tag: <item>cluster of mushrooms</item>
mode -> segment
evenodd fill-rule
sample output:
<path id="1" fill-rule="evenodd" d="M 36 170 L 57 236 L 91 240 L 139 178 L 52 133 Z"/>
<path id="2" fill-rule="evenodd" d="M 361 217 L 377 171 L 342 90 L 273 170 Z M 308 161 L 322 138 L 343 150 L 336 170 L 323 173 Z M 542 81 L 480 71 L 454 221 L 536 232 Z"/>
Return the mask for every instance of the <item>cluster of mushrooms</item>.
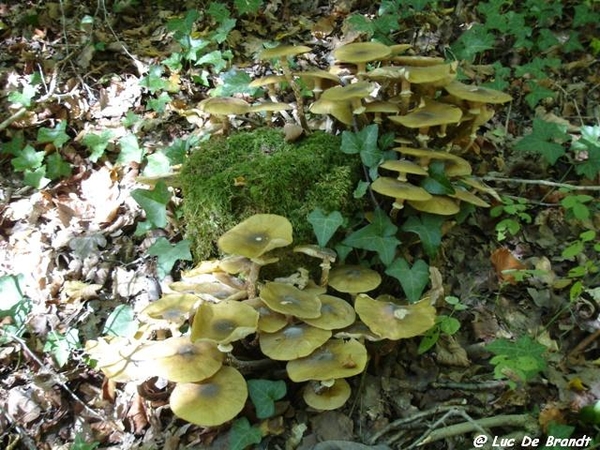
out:
<path id="1" fill-rule="evenodd" d="M 448 150 L 458 146 L 464 150 L 473 145 L 478 128 L 492 118 L 495 112 L 489 106 L 511 101 L 511 96 L 500 91 L 463 83 L 456 80 L 457 62 L 447 63 L 441 58 L 405 55 L 412 47 L 406 44 L 386 45 L 376 42 L 344 44 L 332 53 L 336 61 L 329 71 L 317 70 L 295 72 L 290 69 L 289 59 L 311 51 L 310 47 L 285 45 L 263 50 L 258 59 L 265 63 L 276 61 L 280 72 L 251 81 L 250 86 L 265 88 L 270 101 L 261 101 L 251 104 L 240 98 L 228 97 L 215 97 L 204 100 L 200 106 L 203 111 L 217 117 L 222 123 L 225 132 L 229 126 L 228 116 L 255 113 L 265 114 L 269 124 L 274 113 L 284 114 L 289 118 L 286 111 L 294 109 L 300 126 L 308 133 L 310 129 L 306 114 L 326 115 L 351 128 L 376 123 L 397 133 L 398 159 L 383 161 L 381 168 L 385 173 L 396 172 L 398 177 L 382 176 L 373 183 L 372 190 L 393 199 L 392 214 L 401 209 L 406 201 L 415 209 L 433 214 L 452 215 L 458 213 L 460 201 L 487 208 L 488 203 L 476 195 L 482 191 L 495 196 L 488 187 L 470 177 L 472 170 L 468 161 L 447 151 L 432 150 L 429 145 L 434 138 Z M 409 182 L 406 175 L 416 178 L 428 175 L 430 161 L 444 162 L 445 177 L 452 181 L 451 186 L 439 193 L 433 194 Z M 277 101 L 277 96 L 284 87 L 289 87 L 294 95 L 296 106 Z M 312 102 L 306 109 L 303 94 L 308 87 L 312 92 Z"/>
<path id="2" fill-rule="evenodd" d="M 222 259 L 203 262 L 183 276 L 182 280 L 171 285 L 173 291 L 147 306 L 140 314 L 141 325 L 134 338 L 103 338 L 85 345 L 88 352 L 108 378 L 118 382 L 147 379 L 154 376 L 176 384 L 170 395 L 170 406 L 175 414 L 186 421 L 203 426 L 217 426 L 234 418 L 244 407 L 248 394 L 245 378 L 241 372 L 251 370 L 254 362 L 245 358 L 249 347 L 261 353 L 270 363 L 285 362 L 286 375 L 293 383 L 305 382 L 303 397 L 307 405 L 319 411 L 340 408 L 352 394 L 347 379 L 365 371 L 369 356 L 364 341 L 397 340 L 421 335 L 434 325 L 436 312 L 427 298 L 409 305 L 385 295 L 375 299 L 366 294 L 379 286 L 381 278 L 377 272 L 360 266 L 333 265 L 337 255 L 333 250 L 313 245 L 299 245 L 293 250 L 319 259 L 321 275 L 318 281 L 311 280 L 308 271 L 302 268 L 288 277 L 268 281 L 260 279 L 260 267 L 278 262 L 272 251 L 292 244 L 292 226 L 285 217 L 269 214 L 259 214 L 250 217 L 227 232 L 219 239 L 218 246 L 227 256 Z M 190 322 L 189 331 L 182 332 Z"/>

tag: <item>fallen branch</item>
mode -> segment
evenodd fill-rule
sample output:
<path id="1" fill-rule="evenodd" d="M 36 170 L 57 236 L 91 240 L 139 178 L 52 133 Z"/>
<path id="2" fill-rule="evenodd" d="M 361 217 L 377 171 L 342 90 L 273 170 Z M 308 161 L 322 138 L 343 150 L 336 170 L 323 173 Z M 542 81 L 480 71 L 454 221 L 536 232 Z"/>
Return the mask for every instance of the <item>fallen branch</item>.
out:
<path id="1" fill-rule="evenodd" d="M 535 180 L 516 178 L 509 178 L 490 176 L 484 176 L 479 178 L 483 181 L 495 181 L 507 183 L 514 183 L 527 184 L 547 186 L 560 188 L 564 188 L 572 190 L 581 190 L 600 191 L 600 186 L 593 185 L 591 186 L 582 186 L 563 183 L 559 183 L 545 180 Z"/>
<path id="2" fill-rule="evenodd" d="M 12 115 L 1 123 L 0 124 L 0 131 L 4 130 L 5 129 L 22 116 L 27 112 L 27 108 L 23 107 L 17 111 Z"/>

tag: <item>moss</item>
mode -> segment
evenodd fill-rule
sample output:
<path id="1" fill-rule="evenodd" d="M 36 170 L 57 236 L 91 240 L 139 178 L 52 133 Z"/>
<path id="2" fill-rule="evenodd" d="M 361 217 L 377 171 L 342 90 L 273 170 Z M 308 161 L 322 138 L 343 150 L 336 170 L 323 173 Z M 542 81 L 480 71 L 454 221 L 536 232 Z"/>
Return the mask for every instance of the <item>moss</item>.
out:
<path id="1" fill-rule="evenodd" d="M 280 131 L 272 129 L 260 129 L 250 132 L 240 132 L 225 138 L 214 139 L 204 144 L 192 154 L 182 169 L 181 178 L 184 200 L 184 213 L 188 237 L 192 240 L 195 258 L 205 259 L 217 254 L 216 241 L 221 234 L 242 220 L 255 213 L 270 213 L 283 215 L 290 220 L 294 228 L 294 242 L 314 242 L 312 228 L 306 217 L 313 209 L 318 207 L 326 211 L 340 210 L 344 215 L 350 215 L 361 205 L 351 196 L 360 173 L 359 159 L 340 152 L 340 138 L 326 133 L 316 132 L 296 143 L 286 143 Z"/>

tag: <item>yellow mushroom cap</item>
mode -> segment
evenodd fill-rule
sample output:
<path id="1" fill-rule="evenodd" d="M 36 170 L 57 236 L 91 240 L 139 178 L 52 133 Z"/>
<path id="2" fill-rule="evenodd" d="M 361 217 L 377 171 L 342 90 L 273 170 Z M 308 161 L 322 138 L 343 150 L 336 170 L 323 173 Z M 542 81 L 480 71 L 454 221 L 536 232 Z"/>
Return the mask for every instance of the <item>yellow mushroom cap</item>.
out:
<path id="1" fill-rule="evenodd" d="M 194 382 L 203 380 L 212 376 L 221 368 L 224 356 L 217 347 L 216 343 L 209 341 L 200 341 L 192 342 L 188 336 L 170 338 L 162 341 L 154 342 L 144 350 L 152 360 L 152 375 L 156 375 L 174 382 Z"/>
<path id="2" fill-rule="evenodd" d="M 277 282 L 269 282 L 264 285 L 260 291 L 260 299 L 271 309 L 280 313 L 294 316 L 301 319 L 310 318 L 316 318 L 320 316 L 321 302 L 316 294 L 303 291 L 289 284 Z"/>
<path id="3" fill-rule="evenodd" d="M 391 55 L 391 49 L 386 45 L 376 42 L 365 42 L 363 43 L 351 43 L 342 46 L 333 51 L 333 55 L 336 60 L 349 63 L 363 63 L 383 59 Z"/>
<path id="4" fill-rule="evenodd" d="M 278 112 L 292 109 L 292 106 L 286 103 L 278 102 L 263 102 L 261 103 L 253 104 L 250 109 L 250 112 Z"/>
<path id="5" fill-rule="evenodd" d="M 353 99 L 362 99 L 368 97 L 372 92 L 374 87 L 371 83 L 364 81 L 361 81 L 343 86 L 336 86 L 323 91 L 321 98 L 326 100 L 337 101 L 349 101 Z"/>
<path id="6" fill-rule="evenodd" d="M 428 172 L 420 166 L 410 161 L 404 160 L 386 160 L 378 167 L 400 173 L 420 175 L 424 176 L 429 174 Z"/>
<path id="7" fill-rule="evenodd" d="M 324 70 L 308 70 L 310 71 L 298 72 L 293 72 L 293 76 L 300 78 L 313 79 L 319 79 L 332 81 L 339 84 L 341 82 L 340 78 L 336 75 L 331 73 Z"/>
<path id="8" fill-rule="evenodd" d="M 314 319 L 303 319 L 304 322 L 315 327 L 327 330 L 332 330 L 344 328 L 352 324 L 355 320 L 356 316 L 353 308 L 346 300 L 330 295 L 318 295 L 321 302 L 321 316 Z"/>
<path id="9" fill-rule="evenodd" d="M 331 339 L 308 356 L 287 362 L 286 368 L 289 378 L 295 382 L 299 382 L 311 380 L 328 380 L 332 379 L 347 378 L 359 374 L 365 369 L 367 361 L 367 351 L 364 345 L 354 339 L 345 340 L 339 339 Z"/>
<path id="10" fill-rule="evenodd" d="M 355 308 L 361 320 L 375 333 L 387 339 L 395 340 L 413 337 L 423 334 L 434 325 L 436 314 L 435 308 L 431 305 L 428 298 L 412 304 L 406 305 L 400 305 L 393 302 L 383 301 L 374 299 L 365 294 L 361 294 L 357 296 L 355 303 Z"/>
<path id="11" fill-rule="evenodd" d="M 375 342 L 385 339 L 375 333 L 371 330 L 362 322 L 357 320 L 350 326 L 340 330 L 337 330 L 334 334 L 334 338 L 344 339 L 353 338 L 361 341 L 365 340 Z"/>
<path id="12" fill-rule="evenodd" d="M 199 106 L 201 110 L 207 113 L 221 116 L 232 115 L 245 114 L 250 111 L 250 104 L 241 99 L 230 97 L 214 97 L 212 98 L 208 98 L 200 102 Z"/>
<path id="13" fill-rule="evenodd" d="M 316 245 L 310 244 L 295 246 L 292 251 L 305 254 L 309 256 L 326 260 L 333 262 L 337 258 L 337 254 L 334 250 Z"/>
<path id="14" fill-rule="evenodd" d="M 475 178 L 471 177 L 464 177 L 460 179 L 460 182 L 480 192 L 483 192 L 491 196 L 498 201 L 501 202 L 502 200 L 496 190 L 479 180 Z"/>
<path id="15" fill-rule="evenodd" d="M 410 200 L 419 200 L 424 201 L 432 198 L 432 195 L 424 189 L 406 182 L 400 181 L 397 179 L 389 177 L 379 177 L 371 185 L 372 190 L 380 194 L 397 199 Z"/>
<path id="16" fill-rule="evenodd" d="M 274 84 L 278 84 L 283 83 L 287 81 L 285 76 L 281 75 L 271 75 L 255 79 L 249 83 L 249 87 L 257 87 L 255 88 L 267 86 Z"/>
<path id="17" fill-rule="evenodd" d="M 194 341 L 202 339 L 206 339 L 214 341 L 220 344 L 227 344 L 241 339 L 255 332 L 258 326 L 259 315 L 257 311 L 249 305 L 236 301 L 226 301 L 215 304 L 206 302 L 201 304 L 198 308 L 191 329 L 191 340 Z"/>
<path id="18" fill-rule="evenodd" d="M 288 321 L 286 316 L 270 309 L 258 296 L 252 299 L 244 300 L 242 303 L 252 306 L 259 314 L 258 327 L 258 331 L 261 331 L 269 333 L 273 333 L 280 330 L 288 324 Z"/>
<path id="19" fill-rule="evenodd" d="M 319 382 L 313 381 L 307 383 L 303 390 L 303 398 L 308 406 L 320 411 L 337 409 L 344 405 L 351 395 L 351 390 L 350 386 L 344 378 L 334 380 L 333 386 L 325 386 Z"/>
<path id="20" fill-rule="evenodd" d="M 330 272 L 329 279 L 329 286 L 340 292 L 355 294 L 361 292 L 368 292 L 378 287 L 381 282 L 381 277 L 378 272 L 368 268 L 356 265 L 343 265 L 335 268 Z"/>
<path id="21" fill-rule="evenodd" d="M 314 114 L 330 114 L 345 125 L 352 125 L 353 119 L 352 109 L 349 102 L 341 101 L 326 100 L 321 97 L 320 99 L 312 103 L 308 110 Z"/>
<path id="22" fill-rule="evenodd" d="M 443 87 L 448 93 L 457 98 L 476 103 L 487 103 L 494 104 L 505 103 L 511 101 L 512 97 L 504 92 L 488 88 L 464 84 L 458 81 L 454 81 Z"/>
<path id="23" fill-rule="evenodd" d="M 301 46 L 281 45 L 280 46 L 268 49 L 263 49 L 259 54 L 257 59 L 262 60 L 277 58 L 284 58 L 298 55 L 304 53 L 310 52 L 312 50 L 310 47 L 299 45 Z"/>
<path id="24" fill-rule="evenodd" d="M 433 101 L 429 101 L 422 107 L 416 109 L 404 116 L 388 116 L 388 119 L 409 128 L 420 128 L 441 125 L 455 124 L 459 122 L 462 116 L 462 111 L 457 106 Z"/>
<path id="25" fill-rule="evenodd" d="M 233 419 L 244 408 L 248 395 L 246 381 L 239 371 L 229 366 L 223 366 L 215 375 L 208 379 L 195 383 L 177 383 L 170 397 L 170 406 L 175 415 L 189 422 L 200 426 L 209 427 L 218 426 Z"/>
<path id="26" fill-rule="evenodd" d="M 201 300 L 198 296 L 191 294 L 166 294 L 159 299 L 151 303 L 140 312 L 140 316 L 145 316 L 157 320 L 164 320 L 182 324 L 188 316 L 196 303 Z"/>
<path id="27" fill-rule="evenodd" d="M 473 193 L 460 188 L 456 188 L 454 194 L 451 194 L 450 197 L 458 199 L 458 200 L 472 204 L 476 206 L 485 207 L 489 207 L 490 205 L 482 199 L 478 197 Z"/>
<path id="28" fill-rule="evenodd" d="M 430 200 L 420 201 L 409 200 L 408 204 L 415 209 L 422 212 L 440 215 L 453 215 L 458 213 L 460 209 L 459 205 L 453 200 L 447 197 L 434 195 Z"/>
<path id="29" fill-rule="evenodd" d="M 444 63 L 444 58 L 438 57 L 417 56 L 403 55 L 392 57 L 393 62 L 401 65 L 412 66 L 416 66 L 423 67 L 435 65 L 440 65 Z"/>
<path id="30" fill-rule="evenodd" d="M 292 243 L 292 225 L 286 218 L 278 215 L 268 214 L 256 214 L 243 221 L 228 231 L 219 238 L 218 245 L 221 250 L 226 253 L 244 256 L 248 258 L 256 258 L 273 249 L 286 246 Z"/>
<path id="31" fill-rule="evenodd" d="M 265 355 L 274 360 L 278 360 L 287 361 L 303 357 L 308 355 L 328 341 L 332 334 L 331 330 L 326 330 L 314 327 L 304 323 L 299 324 L 291 324 L 274 333 L 265 333 L 261 332 L 259 335 L 259 342 L 261 350 Z"/>

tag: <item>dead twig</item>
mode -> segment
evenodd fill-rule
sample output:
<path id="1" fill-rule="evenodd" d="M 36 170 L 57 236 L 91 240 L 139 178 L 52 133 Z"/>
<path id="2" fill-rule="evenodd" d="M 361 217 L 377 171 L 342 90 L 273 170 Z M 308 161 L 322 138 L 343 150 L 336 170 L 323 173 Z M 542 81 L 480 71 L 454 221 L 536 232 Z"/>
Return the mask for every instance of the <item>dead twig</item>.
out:
<path id="1" fill-rule="evenodd" d="M 566 189 L 583 191 L 587 190 L 592 191 L 600 191 L 600 186 L 583 186 L 575 185 L 564 183 L 560 183 L 544 180 L 535 180 L 516 178 L 509 178 L 490 176 L 484 176 L 480 178 L 483 181 L 496 181 L 506 183 L 517 183 L 524 184 L 539 185 L 560 188 L 566 188 Z"/>
<path id="2" fill-rule="evenodd" d="M 27 112 L 27 108 L 23 107 L 17 111 L 8 118 L 1 123 L 0 124 L 0 131 L 4 130 L 14 122 L 16 121 L 21 117 Z"/>

